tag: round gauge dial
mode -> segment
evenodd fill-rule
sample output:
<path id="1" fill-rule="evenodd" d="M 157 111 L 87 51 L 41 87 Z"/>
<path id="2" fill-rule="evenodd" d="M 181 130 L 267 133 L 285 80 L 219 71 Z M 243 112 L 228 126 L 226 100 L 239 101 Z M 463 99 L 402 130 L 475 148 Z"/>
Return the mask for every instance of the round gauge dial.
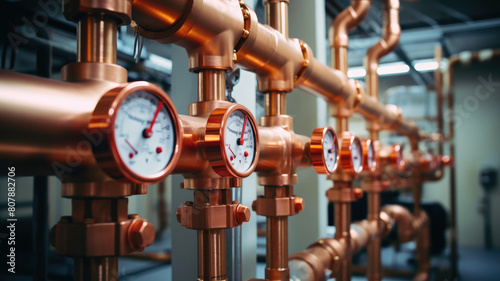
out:
<path id="1" fill-rule="evenodd" d="M 362 151 L 362 147 L 360 142 L 358 138 L 354 138 L 353 142 L 351 144 L 351 155 L 352 163 L 354 171 L 361 171 L 363 167 L 362 166 L 362 156 L 363 158 Z"/>
<path id="2" fill-rule="evenodd" d="M 363 153 L 363 170 L 374 171 L 376 170 L 377 164 L 375 146 L 374 141 L 373 141 L 369 139 L 368 140 L 364 140 L 362 143 Z"/>
<path id="3" fill-rule="evenodd" d="M 344 132 L 341 145 L 340 156 L 341 161 L 342 169 L 349 173 L 353 174 L 360 173 L 363 169 L 363 152 L 361 143 L 359 139 L 348 132 Z"/>
<path id="4" fill-rule="evenodd" d="M 256 149 L 255 136 L 254 128 L 253 127 L 248 120 L 249 116 L 240 110 L 236 110 L 229 114 L 225 129 L 224 136 L 225 154 L 233 168 L 240 173 L 244 173 L 250 168 L 254 161 Z"/>
<path id="5" fill-rule="evenodd" d="M 258 154 L 258 135 L 256 129 L 257 128 L 255 120 L 249 111 L 244 107 L 240 105 L 233 105 L 228 108 L 220 108 L 213 111 L 207 122 L 207 127 L 205 135 L 205 152 L 211 166 L 218 175 L 225 177 L 246 177 L 254 170 Z"/>
<path id="6" fill-rule="evenodd" d="M 116 114 L 114 130 L 115 130 L 115 139 L 118 152 L 124 164 L 132 171 L 141 175 L 151 176 L 162 171 L 168 164 L 173 155 L 175 147 L 175 134 L 172 117 L 164 103 L 156 96 L 149 92 L 142 90 L 130 94 L 123 102 Z"/>
<path id="7" fill-rule="evenodd" d="M 116 179 L 143 184 L 158 182 L 164 178 L 170 172 L 177 161 L 180 143 L 179 139 L 182 134 L 176 110 L 168 97 L 162 90 L 151 84 L 144 82 L 135 82 L 123 87 L 117 88 L 110 91 L 101 98 L 92 116 L 90 126 L 92 128 L 100 128 L 106 131 L 104 141 L 97 144 L 94 148 L 94 153 L 98 162 L 106 173 Z"/>
<path id="8" fill-rule="evenodd" d="M 310 152 L 313 166 L 317 173 L 324 174 L 331 174 L 336 170 L 339 156 L 338 149 L 338 143 L 336 135 L 334 131 L 331 127 L 325 127 L 323 128 L 316 128 L 311 135 Z"/>

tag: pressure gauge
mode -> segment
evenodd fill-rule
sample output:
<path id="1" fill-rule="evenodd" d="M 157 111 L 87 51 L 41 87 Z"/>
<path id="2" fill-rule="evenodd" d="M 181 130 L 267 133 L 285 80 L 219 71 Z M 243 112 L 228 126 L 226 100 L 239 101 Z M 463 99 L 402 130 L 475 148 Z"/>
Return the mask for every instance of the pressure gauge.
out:
<path id="1" fill-rule="evenodd" d="M 124 87 L 115 88 L 104 95 L 98 103 L 92 115 L 89 130 L 101 129 L 104 137 L 102 141 L 94 143 L 93 151 L 97 161 L 106 173 L 115 179 L 143 184 L 158 182 L 168 175 L 175 165 L 179 156 L 180 138 L 182 134 L 177 113 L 170 99 L 161 89 L 147 82 L 133 82 Z"/>
<path id="2" fill-rule="evenodd" d="M 363 170 L 374 172 L 375 171 L 377 167 L 377 163 L 376 150 L 375 142 L 369 139 L 362 141 L 363 161 Z"/>
<path id="3" fill-rule="evenodd" d="M 400 145 L 393 145 L 390 155 L 390 160 L 391 166 L 395 169 L 399 170 L 403 168 L 405 164 L 403 157 L 403 147 Z"/>
<path id="4" fill-rule="evenodd" d="M 361 143 L 359 139 L 348 132 L 344 132 L 342 136 L 342 140 L 340 150 L 340 157 L 342 170 L 344 170 L 349 173 L 355 174 L 360 173 L 363 169 L 362 160 L 363 154 L 362 147 Z"/>
<path id="5" fill-rule="evenodd" d="M 228 108 L 219 108 L 214 110 L 208 118 L 205 135 L 205 154 L 212 168 L 219 176 L 226 177 L 245 177 L 251 174 L 255 167 L 258 155 L 258 139 L 257 126 L 255 120 L 250 112 L 243 105 L 233 105 Z"/>
<path id="6" fill-rule="evenodd" d="M 322 128 L 315 128 L 311 136 L 310 149 L 310 153 L 312 161 L 313 166 L 316 172 L 320 174 L 331 174 L 336 170 L 339 157 L 338 150 L 338 141 L 336 135 L 334 131 L 331 127 L 326 127 Z"/>

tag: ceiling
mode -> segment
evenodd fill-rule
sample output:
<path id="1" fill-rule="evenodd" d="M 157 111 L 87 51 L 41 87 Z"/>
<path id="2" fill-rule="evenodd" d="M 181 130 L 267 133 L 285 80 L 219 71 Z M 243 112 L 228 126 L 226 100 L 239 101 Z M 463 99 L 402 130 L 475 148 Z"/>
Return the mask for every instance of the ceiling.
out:
<path id="1" fill-rule="evenodd" d="M 382 59 L 381 63 L 387 62 L 404 61 L 404 55 L 410 60 L 433 58 L 434 48 L 438 43 L 442 45 L 446 56 L 452 55 L 465 50 L 473 51 L 488 48 L 500 48 L 500 1 L 482 0 L 469 1 L 465 0 L 422 0 L 418 1 L 400 1 L 400 23 L 402 31 L 398 52 L 393 53 Z M 381 14 L 382 0 L 373 0 L 369 15 L 359 27 L 351 31 L 350 35 L 349 58 L 350 66 L 361 66 L 364 55 L 369 47 L 377 42 L 381 36 L 382 12 Z M 349 5 L 349 0 L 325 0 L 326 20 L 327 30 L 338 13 Z"/>

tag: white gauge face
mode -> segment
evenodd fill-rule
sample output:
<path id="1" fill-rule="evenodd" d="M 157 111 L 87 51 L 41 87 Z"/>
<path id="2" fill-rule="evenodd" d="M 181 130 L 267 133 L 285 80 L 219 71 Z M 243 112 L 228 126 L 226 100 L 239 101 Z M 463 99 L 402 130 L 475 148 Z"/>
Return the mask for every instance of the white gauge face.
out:
<path id="1" fill-rule="evenodd" d="M 133 93 L 126 97 L 116 114 L 114 129 L 115 140 L 117 149 L 123 163 L 133 172 L 141 176 L 152 176 L 162 171 L 169 164 L 174 152 L 176 137 L 172 117 L 165 104 L 155 95 L 147 91 L 142 90 Z"/>
<path id="2" fill-rule="evenodd" d="M 356 173 L 361 170 L 362 164 L 362 150 L 361 145 L 359 141 L 359 139 L 355 138 L 351 146 L 351 158 L 353 166 L 353 168 Z"/>
<path id="3" fill-rule="evenodd" d="M 371 142 L 369 146 L 368 144 L 367 151 L 367 156 L 368 166 L 371 170 L 374 166 L 375 162 L 375 155 L 373 143 Z"/>
<path id="4" fill-rule="evenodd" d="M 224 135 L 224 140 L 225 154 L 233 168 L 237 171 L 243 173 L 247 171 L 252 166 L 255 156 L 256 151 L 255 134 L 254 129 L 248 115 L 240 110 L 235 110 L 230 114 L 226 123 Z"/>
<path id="5" fill-rule="evenodd" d="M 327 130 L 324 136 L 323 145 L 323 155 L 325 162 L 326 167 L 328 171 L 330 173 L 334 171 L 337 163 L 338 148 L 337 144 L 337 140 L 334 134 L 331 130 Z"/>

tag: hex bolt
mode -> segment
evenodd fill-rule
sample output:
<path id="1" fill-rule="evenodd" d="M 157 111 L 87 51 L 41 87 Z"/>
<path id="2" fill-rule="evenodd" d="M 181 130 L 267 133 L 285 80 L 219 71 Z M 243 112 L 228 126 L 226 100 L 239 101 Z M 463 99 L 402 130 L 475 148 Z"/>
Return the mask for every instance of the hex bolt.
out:
<path id="1" fill-rule="evenodd" d="M 250 209 L 246 206 L 242 205 L 238 205 L 236 208 L 235 214 L 236 220 L 239 224 L 242 224 L 244 222 L 248 222 L 250 219 Z"/>
<path id="2" fill-rule="evenodd" d="M 299 197 L 295 197 L 294 202 L 294 206 L 296 211 L 299 212 L 303 210 L 304 208 L 304 202 L 303 198 Z"/>
<path id="3" fill-rule="evenodd" d="M 150 223 L 143 219 L 136 219 L 130 224 L 128 231 L 128 238 L 131 248 L 137 251 L 140 251 L 154 242 L 155 234 L 154 226 Z"/>
<path id="4" fill-rule="evenodd" d="M 354 196 L 356 200 L 361 198 L 363 197 L 363 193 L 362 189 L 358 188 L 354 188 Z"/>

